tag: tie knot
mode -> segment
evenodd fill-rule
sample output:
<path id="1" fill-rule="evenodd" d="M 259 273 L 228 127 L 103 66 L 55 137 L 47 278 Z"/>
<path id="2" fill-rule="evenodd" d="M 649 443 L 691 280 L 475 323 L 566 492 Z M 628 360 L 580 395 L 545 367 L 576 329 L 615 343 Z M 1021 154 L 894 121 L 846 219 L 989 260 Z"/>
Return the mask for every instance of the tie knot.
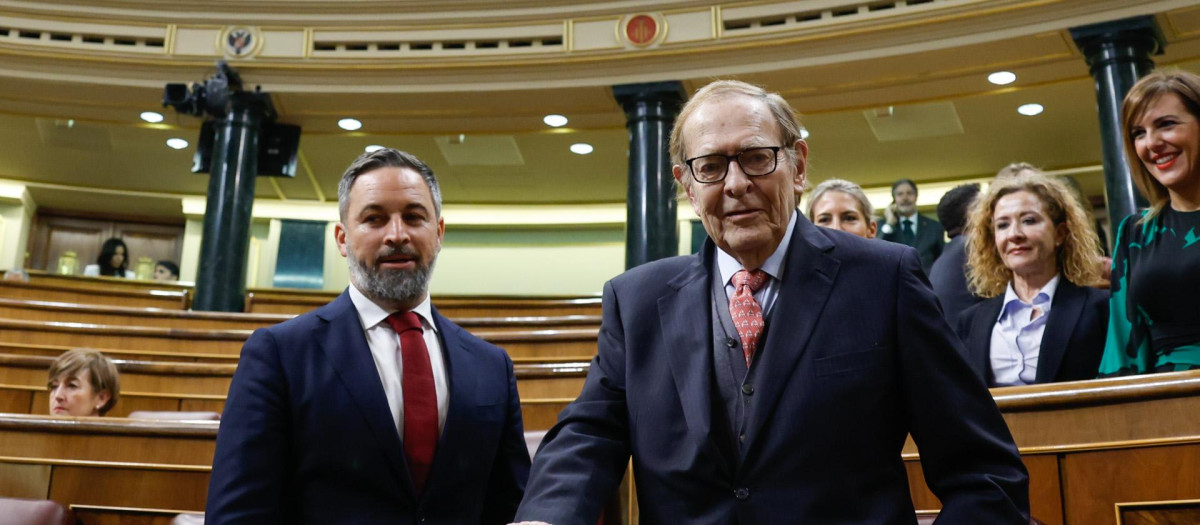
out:
<path id="1" fill-rule="evenodd" d="M 767 274 L 760 269 L 755 270 L 751 272 L 744 269 L 736 272 L 732 278 L 732 283 L 735 287 L 735 290 L 739 290 L 744 286 L 748 286 L 753 294 L 761 289 L 766 282 Z"/>
<path id="2" fill-rule="evenodd" d="M 903 226 L 907 227 L 911 227 L 912 223 L 912 220 L 910 219 L 907 218 L 903 219 Z"/>
<path id="3" fill-rule="evenodd" d="M 390 325 L 397 334 L 399 334 L 405 331 L 414 329 L 423 332 L 423 328 L 419 316 L 411 311 L 406 312 L 396 312 L 390 315 L 386 318 L 386 322 Z"/>

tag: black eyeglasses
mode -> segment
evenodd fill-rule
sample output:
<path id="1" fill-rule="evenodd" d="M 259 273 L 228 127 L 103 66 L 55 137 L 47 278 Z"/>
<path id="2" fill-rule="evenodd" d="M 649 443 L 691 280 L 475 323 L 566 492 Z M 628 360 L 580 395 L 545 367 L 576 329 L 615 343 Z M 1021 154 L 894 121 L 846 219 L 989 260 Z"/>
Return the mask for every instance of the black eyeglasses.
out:
<path id="1" fill-rule="evenodd" d="M 772 146 L 768 147 L 749 148 L 733 155 L 712 154 L 685 160 L 695 180 L 702 183 L 714 183 L 722 181 L 727 175 L 730 164 L 735 158 L 743 173 L 749 176 L 763 176 L 774 172 L 777 168 L 778 152 L 783 148 Z"/>

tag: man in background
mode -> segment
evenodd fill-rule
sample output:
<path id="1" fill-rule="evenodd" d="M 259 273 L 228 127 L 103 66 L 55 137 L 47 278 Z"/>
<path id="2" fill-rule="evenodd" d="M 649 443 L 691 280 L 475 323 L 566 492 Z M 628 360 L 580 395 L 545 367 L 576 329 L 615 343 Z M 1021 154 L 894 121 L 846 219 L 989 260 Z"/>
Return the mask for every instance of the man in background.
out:
<path id="1" fill-rule="evenodd" d="M 893 201 L 884 211 L 885 222 L 878 230 L 878 238 L 914 247 L 919 253 L 922 267 L 927 274 L 935 261 L 942 253 L 944 244 L 944 230 L 939 222 L 919 214 L 916 205 L 918 194 L 917 186 L 911 179 L 900 179 L 893 184 L 891 190 Z"/>
<path id="2" fill-rule="evenodd" d="M 941 304 L 947 319 L 951 326 L 957 326 L 958 320 L 957 316 L 967 308 L 984 299 L 971 293 L 967 285 L 966 270 L 965 236 L 962 235 L 970 208 L 981 190 L 978 183 L 957 186 L 944 194 L 937 207 L 937 212 L 940 223 L 945 227 L 950 240 L 945 247 L 942 254 L 934 263 L 929 273 L 931 285 Z"/>

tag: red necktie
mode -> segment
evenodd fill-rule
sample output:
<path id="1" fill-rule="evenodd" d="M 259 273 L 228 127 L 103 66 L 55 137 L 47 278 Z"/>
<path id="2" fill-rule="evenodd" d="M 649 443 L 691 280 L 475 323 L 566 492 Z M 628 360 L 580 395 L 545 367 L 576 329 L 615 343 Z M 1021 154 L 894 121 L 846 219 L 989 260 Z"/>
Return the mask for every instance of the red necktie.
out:
<path id="1" fill-rule="evenodd" d="M 402 386 L 404 417 L 403 443 L 411 476 L 418 493 L 422 491 L 432 463 L 438 439 L 438 414 L 436 393 L 428 350 L 423 337 L 423 329 L 419 317 L 413 312 L 397 312 L 390 315 L 386 320 L 399 336 L 402 361 Z"/>
<path id="2" fill-rule="evenodd" d="M 747 366 L 749 366 L 755 351 L 757 342 L 763 331 L 764 326 L 762 309 L 759 303 L 755 300 L 754 295 L 765 283 L 768 275 L 760 269 L 749 272 L 743 269 L 735 273 L 731 280 L 735 288 L 735 292 L 730 299 L 729 310 L 736 329 L 740 337 Z"/>

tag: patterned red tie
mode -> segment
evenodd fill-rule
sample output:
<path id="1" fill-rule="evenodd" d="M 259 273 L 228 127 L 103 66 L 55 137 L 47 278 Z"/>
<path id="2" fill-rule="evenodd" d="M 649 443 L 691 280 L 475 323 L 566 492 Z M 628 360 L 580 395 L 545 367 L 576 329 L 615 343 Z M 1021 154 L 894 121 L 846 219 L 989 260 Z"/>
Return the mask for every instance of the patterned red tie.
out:
<path id="1" fill-rule="evenodd" d="M 730 299 L 729 310 L 736 329 L 740 337 L 747 366 L 749 366 L 755 351 L 758 340 L 764 329 L 763 314 L 760 304 L 755 300 L 754 295 L 766 282 L 768 275 L 760 269 L 749 272 L 743 269 L 735 273 L 731 281 L 735 288 L 735 292 Z"/>
<path id="2" fill-rule="evenodd" d="M 402 361 L 402 387 L 404 415 L 403 443 L 414 485 L 419 494 L 423 489 L 433 460 L 438 438 L 438 414 L 436 393 L 428 350 L 423 337 L 423 329 L 419 317 L 413 312 L 397 312 L 390 315 L 386 320 L 399 336 Z"/>

